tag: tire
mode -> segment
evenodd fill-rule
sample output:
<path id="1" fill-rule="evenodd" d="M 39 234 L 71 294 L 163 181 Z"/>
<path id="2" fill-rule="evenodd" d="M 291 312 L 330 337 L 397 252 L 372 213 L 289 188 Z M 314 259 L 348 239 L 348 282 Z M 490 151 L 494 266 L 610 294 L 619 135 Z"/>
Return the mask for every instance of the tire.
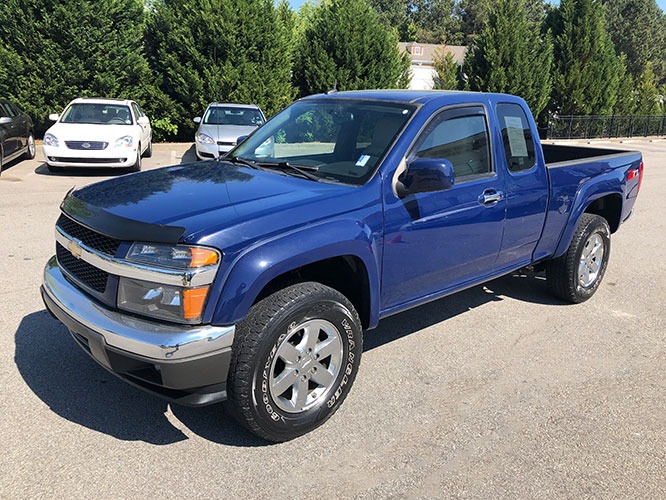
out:
<path id="1" fill-rule="evenodd" d="M 247 316 L 238 326 L 232 350 L 233 354 L 227 383 L 228 399 L 225 404 L 230 413 L 251 432 L 268 441 L 281 442 L 295 438 L 313 430 L 331 417 L 340 406 L 351 388 L 359 367 L 362 350 L 362 330 L 359 318 L 352 304 L 340 292 L 318 283 L 306 282 L 287 287 L 265 298 L 254 305 Z"/>
<path id="2" fill-rule="evenodd" d="M 30 160 L 35 158 L 36 152 L 36 147 L 34 139 L 34 135 L 30 132 L 27 143 L 27 150 L 24 155 L 24 158 Z"/>
<path id="3" fill-rule="evenodd" d="M 574 303 L 581 303 L 592 297 L 599 287 L 601 283 L 606 270 L 610 254 L 610 229 L 608 223 L 603 217 L 592 214 L 583 214 L 579 222 L 571 243 L 566 253 L 560 257 L 546 262 L 546 273 L 548 285 L 552 293 L 563 300 Z"/>
<path id="4" fill-rule="evenodd" d="M 135 163 L 130 167 L 128 169 L 129 172 L 137 172 L 141 171 L 141 150 L 140 145 L 137 152 L 137 157 Z"/>
<path id="5" fill-rule="evenodd" d="M 145 158 L 149 158 L 152 157 L 152 140 L 150 140 L 147 148 L 143 155 Z"/>

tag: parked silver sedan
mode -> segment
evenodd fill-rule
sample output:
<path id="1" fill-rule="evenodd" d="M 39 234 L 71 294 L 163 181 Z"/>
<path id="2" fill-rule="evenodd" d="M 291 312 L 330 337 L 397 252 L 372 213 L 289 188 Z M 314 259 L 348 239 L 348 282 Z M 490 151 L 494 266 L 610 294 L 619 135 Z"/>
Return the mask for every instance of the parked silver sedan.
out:
<path id="1" fill-rule="evenodd" d="M 257 105 L 221 103 L 213 102 L 207 108 L 203 116 L 194 118 L 194 122 L 199 124 L 195 137 L 196 154 L 198 159 L 211 159 L 216 158 L 234 148 L 239 140 L 250 134 L 258 127 L 265 123 L 265 116 Z"/>

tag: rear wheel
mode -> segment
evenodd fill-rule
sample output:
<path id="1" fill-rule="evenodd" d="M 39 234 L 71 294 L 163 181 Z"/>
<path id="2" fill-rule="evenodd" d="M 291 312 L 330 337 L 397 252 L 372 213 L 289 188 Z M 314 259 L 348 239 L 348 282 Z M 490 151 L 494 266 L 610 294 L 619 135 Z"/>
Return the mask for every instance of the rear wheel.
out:
<path id="1" fill-rule="evenodd" d="M 610 253 L 610 229 L 608 223 L 603 217 L 592 214 L 583 214 L 580 220 L 570 246 L 565 254 L 546 263 L 547 280 L 550 289 L 555 295 L 564 300 L 575 303 L 580 303 L 589 299 L 596 291 L 600 285 L 606 270 Z"/>
<path id="2" fill-rule="evenodd" d="M 150 140 L 146 149 L 143 156 L 147 158 L 153 157 L 152 156 L 152 140 Z"/>
<path id="3" fill-rule="evenodd" d="M 255 434 L 265 439 L 276 442 L 286 441 L 307 433 L 322 424 L 335 413 L 348 393 L 358 370 L 362 349 L 362 331 L 359 318 L 352 304 L 340 293 L 319 283 L 309 282 L 291 286 L 270 295 L 253 306 L 248 315 L 238 326 L 233 347 L 233 356 L 228 384 L 228 399 L 226 406 L 238 421 Z"/>

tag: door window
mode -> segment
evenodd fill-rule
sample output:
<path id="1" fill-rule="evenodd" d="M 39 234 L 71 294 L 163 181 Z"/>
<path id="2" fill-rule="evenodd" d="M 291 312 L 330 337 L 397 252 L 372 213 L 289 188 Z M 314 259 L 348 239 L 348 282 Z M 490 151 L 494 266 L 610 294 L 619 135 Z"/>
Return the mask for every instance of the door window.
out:
<path id="1" fill-rule="evenodd" d="M 415 152 L 413 156 L 417 158 L 437 158 L 449 160 L 453 165 L 456 183 L 464 182 L 479 177 L 487 176 L 493 173 L 493 168 L 488 127 L 484 108 L 480 106 L 450 109 L 439 114 L 426 128 L 417 144 Z"/>
<path id="2" fill-rule="evenodd" d="M 2 103 L 0 107 L 0 111 L 2 114 L 2 116 L 10 117 L 11 118 L 15 117 L 17 113 L 14 110 L 12 106 L 8 103 Z"/>

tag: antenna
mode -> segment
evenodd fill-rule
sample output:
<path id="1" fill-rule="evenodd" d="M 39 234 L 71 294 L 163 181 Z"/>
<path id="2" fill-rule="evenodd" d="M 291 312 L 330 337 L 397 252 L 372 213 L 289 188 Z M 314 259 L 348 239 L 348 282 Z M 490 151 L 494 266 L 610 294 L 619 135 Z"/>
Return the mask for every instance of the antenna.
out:
<path id="1" fill-rule="evenodd" d="M 338 91 L 337 88 L 337 80 L 335 80 L 333 85 L 331 89 L 326 92 L 327 95 L 335 93 Z"/>

